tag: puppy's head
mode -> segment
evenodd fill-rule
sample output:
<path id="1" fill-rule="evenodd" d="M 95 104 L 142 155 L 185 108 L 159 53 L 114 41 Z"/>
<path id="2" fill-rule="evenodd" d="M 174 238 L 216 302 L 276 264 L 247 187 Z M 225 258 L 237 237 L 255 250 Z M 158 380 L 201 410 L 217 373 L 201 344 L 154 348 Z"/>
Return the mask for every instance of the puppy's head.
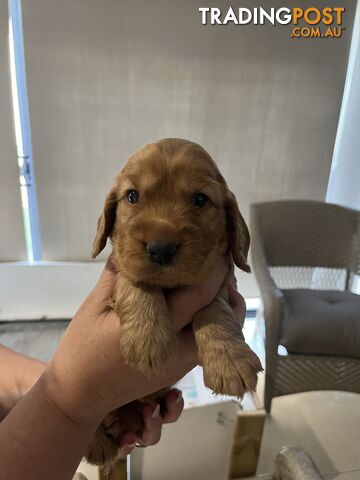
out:
<path id="1" fill-rule="evenodd" d="M 195 284 L 203 280 L 213 266 L 217 256 L 229 249 L 237 266 L 246 271 L 251 271 L 246 261 L 250 240 L 248 229 L 238 208 L 236 200 L 209 154 L 199 145 L 189 141 L 178 139 L 165 139 L 147 145 L 133 155 L 118 176 L 114 186 L 106 198 L 103 213 L 99 219 L 97 232 L 93 247 L 93 258 L 105 247 L 108 236 L 112 239 L 113 249 L 112 258 L 115 266 L 134 282 L 142 282 L 163 287 L 173 287 L 179 285 Z"/>

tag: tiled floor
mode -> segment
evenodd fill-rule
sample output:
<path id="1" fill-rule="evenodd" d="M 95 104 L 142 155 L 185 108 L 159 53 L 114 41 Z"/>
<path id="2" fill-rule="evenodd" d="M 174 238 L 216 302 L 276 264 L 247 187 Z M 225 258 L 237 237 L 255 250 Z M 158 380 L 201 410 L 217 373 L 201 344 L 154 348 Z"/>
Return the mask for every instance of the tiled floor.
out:
<path id="1" fill-rule="evenodd" d="M 43 361 L 49 361 L 69 321 L 25 321 L 23 322 L 14 322 L 0 323 L 0 343 L 14 350 Z"/>

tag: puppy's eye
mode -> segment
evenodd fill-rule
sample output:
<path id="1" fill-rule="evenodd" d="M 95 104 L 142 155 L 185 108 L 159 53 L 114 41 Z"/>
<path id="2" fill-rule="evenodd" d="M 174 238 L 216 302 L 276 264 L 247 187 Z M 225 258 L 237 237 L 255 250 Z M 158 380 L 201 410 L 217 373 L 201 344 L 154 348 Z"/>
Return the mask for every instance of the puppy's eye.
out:
<path id="1" fill-rule="evenodd" d="M 202 207 L 204 207 L 206 204 L 208 200 L 208 198 L 205 194 L 201 193 L 196 193 L 193 198 L 193 202 L 195 206 Z"/>
<path id="2" fill-rule="evenodd" d="M 135 190 L 129 190 L 127 194 L 127 199 L 129 203 L 133 204 L 138 203 L 139 199 L 139 193 Z"/>

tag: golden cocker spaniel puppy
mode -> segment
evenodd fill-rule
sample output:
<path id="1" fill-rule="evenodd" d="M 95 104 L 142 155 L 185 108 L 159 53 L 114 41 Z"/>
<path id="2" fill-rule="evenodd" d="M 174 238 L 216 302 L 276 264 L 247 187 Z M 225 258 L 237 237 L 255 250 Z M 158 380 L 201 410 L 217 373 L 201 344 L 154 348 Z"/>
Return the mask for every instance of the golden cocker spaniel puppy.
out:
<path id="1" fill-rule="evenodd" d="M 113 297 L 113 307 L 121 319 L 122 332 L 120 349 L 125 362 L 146 375 L 159 370 L 176 348 L 176 334 L 170 321 L 163 290 L 180 286 L 199 284 L 207 277 L 219 255 L 229 252 L 229 271 L 214 301 L 196 314 L 192 323 L 198 350 L 199 361 L 204 370 L 204 382 L 213 392 L 241 397 L 246 390 L 254 391 L 257 381 L 257 373 L 262 369 L 259 359 L 244 341 L 241 322 L 235 317 L 228 300 L 228 284 L 235 281 L 233 264 L 247 272 L 251 271 L 247 261 L 250 239 L 248 228 L 240 212 L 234 195 L 209 154 L 198 144 L 183 139 L 169 138 L 146 145 L 134 154 L 117 177 L 114 185 L 106 198 L 103 213 L 99 219 L 97 232 L 93 247 L 93 258 L 101 252 L 110 237 L 112 244 L 112 263 L 117 273 L 117 281 Z M 106 463 L 116 457 L 116 443 L 124 432 L 129 430 L 129 418 L 135 413 L 139 419 L 141 412 L 137 402 L 132 402 L 125 411 L 121 409 L 109 415 L 98 429 L 87 456 L 93 463 Z"/>

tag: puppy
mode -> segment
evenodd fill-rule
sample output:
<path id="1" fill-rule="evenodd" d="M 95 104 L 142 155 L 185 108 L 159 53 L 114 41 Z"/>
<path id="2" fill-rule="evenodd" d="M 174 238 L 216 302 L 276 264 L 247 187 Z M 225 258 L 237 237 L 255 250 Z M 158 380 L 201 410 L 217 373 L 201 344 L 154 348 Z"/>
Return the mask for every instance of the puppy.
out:
<path id="1" fill-rule="evenodd" d="M 247 257 L 250 241 L 249 231 L 239 209 L 235 198 L 211 157 L 200 145 L 186 140 L 171 138 L 148 144 L 133 155 L 117 177 L 114 185 L 106 198 L 93 246 L 93 259 L 101 252 L 110 237 L 112 244 L 112 262 L 118 276 L 113 296 L 113 308 L 121 319 L 122 333 L 119 347 L 125 362 L 148 376 L 160 370 L 176 347 L 176 334 L 170 320 L 163 290 L 180 286 L 200 284 L 211 272 L 219 255 L 229 252 L 229 271 L 216 297 L 212 303 L 197 313 L 192 323 L 198 350 L 199 361 L 204 370 L 204 383 L 215 393 L 242 397 L 246 390 L 255 391 L 258 373 L 262 368 L 259 359 L 245 342 L 240 321 L 235 317 L 228 300 L 228 284 L 235 284 L 234 265 L 250 273 Z M 121 408 L 110 414 L 99 428 L 89 448 L 87 459 L 94 463 L 106 463 L 116 458 L 117 444 L 125 430 L 141 432 L 141 403 L 133 402 L 126 407 L 126 416 Z"/>

